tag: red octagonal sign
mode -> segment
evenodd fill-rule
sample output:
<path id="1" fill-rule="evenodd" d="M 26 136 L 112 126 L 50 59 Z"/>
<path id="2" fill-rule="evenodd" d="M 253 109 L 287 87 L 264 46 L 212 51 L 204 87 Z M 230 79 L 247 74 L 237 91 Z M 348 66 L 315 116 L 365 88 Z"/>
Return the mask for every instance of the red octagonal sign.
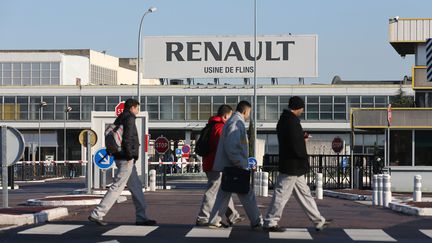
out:
<path id="1" fill-rule="evenodd" d="M 120 115 L 124 110 L 125 102 L 123 101 L 119 103 L 115 108 L 115 113 L 116 117 L 120 116 Z"/>
<path id="2" fill-rule="evenodd" d="M 169 142 L 167 138 L 161 136 L 156 139 L 154 144 L 156 152 L 160 154 L 164 154 L 168 151 L 169 147 Z"/>

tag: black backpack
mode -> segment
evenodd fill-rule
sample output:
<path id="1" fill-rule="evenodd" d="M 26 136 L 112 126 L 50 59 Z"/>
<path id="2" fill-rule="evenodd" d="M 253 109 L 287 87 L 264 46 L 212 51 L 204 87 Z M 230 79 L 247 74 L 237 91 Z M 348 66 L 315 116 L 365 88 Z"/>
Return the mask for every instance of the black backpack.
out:
<path id="1" fill-rule="evenodd" d="M 206 124 L 206 126 L 201 130 L 199 139 L 198 140 L 195 147 L 195 153 L 200 156 L 204 156 L 208 155 L 211 151 L 210 144 L 210 138 L 212 130 L 215 124 L 215 122 L 211 122 L 211 123 Z"/>

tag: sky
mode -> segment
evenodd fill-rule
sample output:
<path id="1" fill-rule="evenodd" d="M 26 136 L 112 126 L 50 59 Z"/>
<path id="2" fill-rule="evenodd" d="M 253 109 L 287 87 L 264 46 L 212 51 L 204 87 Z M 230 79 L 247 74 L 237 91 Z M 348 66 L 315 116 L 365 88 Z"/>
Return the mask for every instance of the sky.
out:
<path id="1" fill-rule="evenodd" d="M 253 0 L 69 0 L 0 0 L 0 49 L 92 49 L 106 52 L 111 55 L 121 57 L 136 57 L 139 21 L 143 13 L 151 6 L 155 6 L 159 10 L 145 17 L 143 33 L 147 36 L 204 35 L 253 35 Z M 257 0 L 257 35 L 302 34 L 318 34 L 318 77 L 305 79 L 307 83 L 330 83 L 334 76 L 338 75 L 344 80 L 395 80 L 402 79 L 404 75 L 411 75 L 411 68 L 414 63 L 412 55 L 402 59 L 388 42 L 388 19 L 395 16 L 403 18 L 422 18 L 431 17 L 432 1 L 427 0 L 272 0 Z M 288 83 L 294 80 L 283 80 Z"/>

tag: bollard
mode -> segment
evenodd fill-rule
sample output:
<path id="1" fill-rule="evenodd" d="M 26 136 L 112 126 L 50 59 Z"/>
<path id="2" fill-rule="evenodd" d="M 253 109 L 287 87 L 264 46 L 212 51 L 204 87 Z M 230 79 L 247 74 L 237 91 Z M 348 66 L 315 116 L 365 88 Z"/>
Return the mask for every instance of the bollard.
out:
<path id="1" fill-rule="evenodd" d="M 421 202 L 422 200 L 422 192 L 421 188 L 422 186 L 421 179 L 422 181 L 422 177 L 421 175 L 418 175 L 414 176 L 414 184 L 413 201 L 416 202 Z"/>
<path id="2" fill-rule="evenodd" d="M 378 177 L 378 204 L 379 206 L 383 206 L 383 174 L 379 174 Z"/>
<path id="3" fill-rule="evenodd" d="M 262 179 L 262 172 L 255 172 L 254 175 L 255 176 L 254 179 L 254 187 L 255 195 L 257 196 L 261 196 L 261 188 L 262 190 L 261 186 L 262 182 L 261 183 Z"/>
<path id="4" fill-rule="evenodd" d="M 372 183 L 373 188 L 372 201 L 372 205 L 376 206 L 379 205 L 378 196 L 378 175 L 373 175 L 373 185 Z"/>
<path id="5" fill-rule="evenodd" d="M 156 170 L 153 169 L 149 171 L 149 178 L 150 176 L 149 183 L 150 191 L 156 191 Z"/>
<path id="6" fill-rule="evenodd" d="M 317 199 L 322 200 L 323 198 L 323 174 L 321 173 L 317 173 L 316 180 L 316 195 Z"/>
<path id="7" fill-rule="evenodd" d="M 266 197 L 268 197 L 268 185 L 269 173 L 267 172 L 262 172 L 262 179 L 261 186 L 262 184 L 261 191 L 261 196 Z"/>
<path id="8" fill-rule="evenodd" d="M 387 208 L 389 207 L 389 203 L 392 201 L 391 184 L 391 176 L 388 174 L 384 174 L 383 177 L 383 206 Z"/>

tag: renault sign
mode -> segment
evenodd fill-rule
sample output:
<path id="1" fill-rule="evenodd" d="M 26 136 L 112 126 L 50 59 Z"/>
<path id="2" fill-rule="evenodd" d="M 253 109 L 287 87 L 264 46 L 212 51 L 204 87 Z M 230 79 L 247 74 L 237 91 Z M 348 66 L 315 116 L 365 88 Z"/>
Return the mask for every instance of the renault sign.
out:
<path id="1" fill-rule="evenodd" d="M 253 36 L 182 36 L 172 37 L 144 37 L 143 78 L 241 78 L 254 77 L 254 45 Z M 317 77 L 317 35 L 301 35 L 297 36 L 287 35 L 281 36 L 258 36 L 256 48 L 257 66 L 256 77 Z"/>

